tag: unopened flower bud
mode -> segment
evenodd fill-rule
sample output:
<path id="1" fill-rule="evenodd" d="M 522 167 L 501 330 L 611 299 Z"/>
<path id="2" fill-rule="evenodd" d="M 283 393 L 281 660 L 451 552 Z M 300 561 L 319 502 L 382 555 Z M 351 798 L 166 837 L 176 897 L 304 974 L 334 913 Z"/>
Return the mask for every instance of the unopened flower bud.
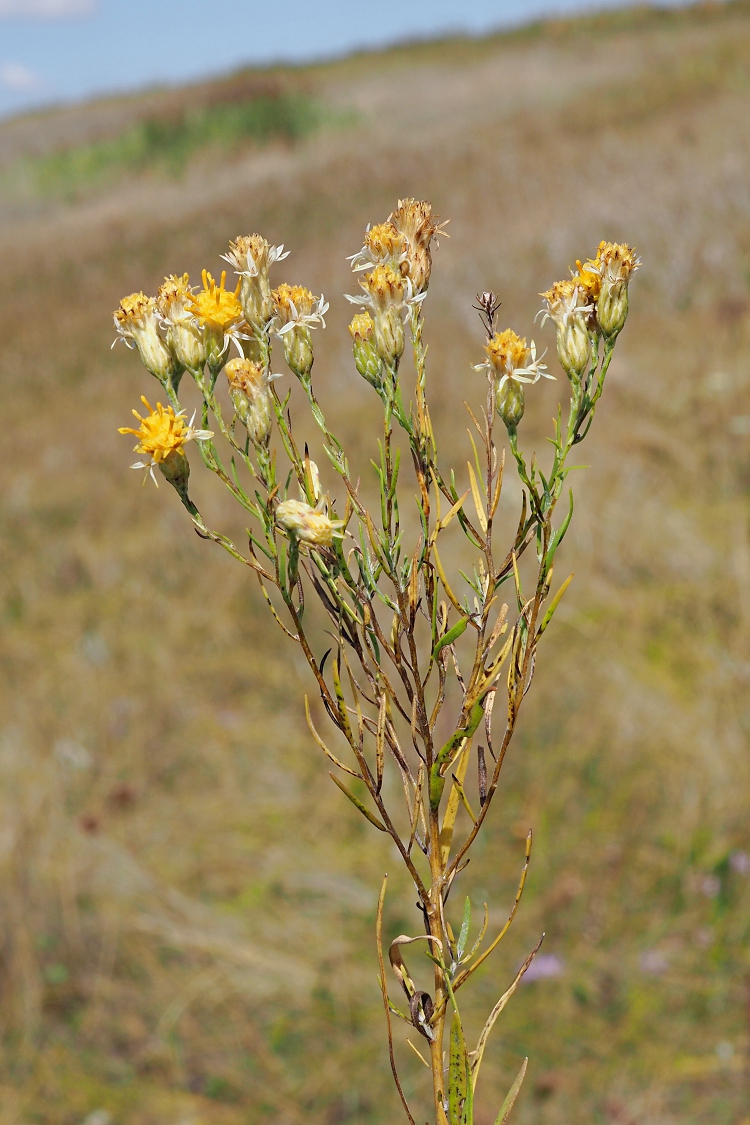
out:
<path id="1" fill-rule="evenodd" d="M 360 375 L 377 389 L 381 386 L 381 361 L 375 341 L 375 326 L 372 318 L 368 312 L 356 314 L 348 327 L 353 341 L 353 351 L 355 364 Z"/>
<path id="2" fill-rule="evenodd" d="M 343 525 L 343 521 L 333 520 L 322 510 L 323 501 L 315 508 L 303 501 L 287 500 L 278 505 L 275 515 L 277 524 L 281 527 L 293 538 L 311 545 L 328 547 L 332 545 L 334 535 L 341 535 L 340 529 Z"/>
<path id="3" fill-rule="evenodd" d="M 246 427 L 249 438 L 257 446 L 267 446 L 271 434 L 272 418 L 272 407 L 262 364 L 245 359 L 236 358 L 228 362 L 224 369 L 229 384 L 229 394 L 237 416 Z"/>
<path id="4" fill-rule="evenodd" d="M 148 297 L 141 292 L 123 298 L 114 314 L 114 321 L 118 336 L 124 340 L 128 346 L 135 346 L 145 367 L 163 384 L 170 383 L 175 370 L 175 363 L 171 354 L 159 333 L 159 315 L 155 299 Z"/>
<path id="5" fill-rule="evenodd" d="M 497 406 L 498 413 L 509 431 L 514 431 L 523 417 L 525 406 L 524 389 L 521 383 L 512 378 L 508 378 L 498 391 Z"/>
<path id="6" fill-rule="evenodd" d="M 574 278 L 569 278 L 555 283 L 543 296 L 547 304 L 546 316 L 555 322 L 557 333 L 557 352 L 561 365 L 571 380 L 579 381 L 591 359 L 591 347 L 590 330 L 592 319 L 593 307 L 587 303 L 587 289 Z"/>

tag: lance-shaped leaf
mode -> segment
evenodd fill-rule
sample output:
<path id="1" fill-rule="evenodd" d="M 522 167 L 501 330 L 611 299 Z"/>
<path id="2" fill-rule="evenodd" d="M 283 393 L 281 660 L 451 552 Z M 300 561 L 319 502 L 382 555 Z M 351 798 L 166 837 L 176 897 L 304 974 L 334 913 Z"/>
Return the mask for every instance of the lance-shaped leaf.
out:
<path id="1" fill-rule="evenodd" d="M 450 628 L 437 642 L 433 650 L 433 658 L 437 656 L 441 649 L 447 645 L 451 644 L 461 636 L 465 631 L 471 617 L 467 615 L 463 617 Z"/>
<path id="2" fill-rule="evenodd" d="M 466 1125 L 465 1110 L 470 1079 L 468 1061 L 463 1030 L 458 1010 L 454 1009 L 450 1030 L 449 1069 L 448 1099 L 449 1103 L 448 1113 L 449 1125 Z"/>
<path id="3" fill-rule="evenodd" d="M 546 612 L 541 624 L 537 632 L 537 638 L 541 636 L 548 626 L 565 592 L 573 579 L 574 575 L 572 572 L 563 583 L 557 592 Z"/>
<path id="4" fill-rule="evenodd" d="M 512 1085 L 504 1101 L 494 1125 L 506 1125 L 513 1107 L 517 1098 L 524 1080 L 528 1064 L 528 1058 L 525 1058 L 517 1076 Z"/>
<path id="5" fill-rule="evenodd" d="M 409 1000 L 415 995 L 416 989 L 400 950 L 401 946 L 413 943 L 420 940 L 425 940 L 436 943 L 442 951 L 442 942 L 438 938 L 431 935 L 423 934 L 414 936 L 401 935 L 394 939 L 389 948 L 389 959 L 394 972 L 399 980 Z"/>
<path id="6" fill-rule="evenodd" d="M 498 1017 L 516 990 L 522 978 L 542 944 L 544 937 L 544 933 L 536 946 L 523 963 L 510 987 L 501 997 L 491 1012 L 480 1035 L 476 1050 L 473 1052 L 472 1073 L 473 1086 L 475 1091 L 479 1071 L 488 1039 Z"/>
<path id="7" fill-rule="evenodd" d="M 385 825 L 372 813 L 366 807 L 333 773 L 328 774 L 337 786 L 370 823 L 374 825 L 379 830 L 383 832 L 388 831 Z"/>

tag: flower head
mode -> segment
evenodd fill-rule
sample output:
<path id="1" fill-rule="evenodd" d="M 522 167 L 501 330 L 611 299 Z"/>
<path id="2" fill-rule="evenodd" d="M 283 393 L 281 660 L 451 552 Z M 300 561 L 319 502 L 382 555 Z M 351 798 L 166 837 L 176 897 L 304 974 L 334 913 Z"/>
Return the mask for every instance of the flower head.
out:
<path id="1" fill-rule="evenodd" d="M 239 299 L 240 282 L 234 291 L 225 289 L 226 271 L 222 272 L 218 285 L 208 270 L 202 270 L 203 289 L 190 297 L 189 304 L 190 310 L 198 322 L 204 326 L 217 329 L 224 333 L 239 325 L 245 316 Z"/>
<path id="2" fill-rule="evenodd" d="M 596 310 L 598 326 L 605 337 L 612 340 L 618 335 L 624 325 L 628 311 L 628 288 L 630 277 L 639 267 L 641 263 L 634 249 L 626 244 L 619 244 L 602 241 L 599 245 L 596 258 L 587 262 L 580 270 L 581 276 L 589 275 L 598 277 L 598 292 L 596 292 Z"/>
<path id="3" fill-rule="evenodd" d="M 158 292 L 156 301 L 163 327 L 167 329 L 166 341 L 176 360 L 183 367 L 193 371 L 201 370 L 206 360 L 206 350 L 202 332 L 196 321 L 191 309 L 193 290 L 189 283 L 188 273 L 181 276 L 173 275 L 166 277 Z"/>
<path id="4" fill-rule="evenodd" d="M 313 362 L 313 351 L 311 331 L 319 325 L 325 328 L 324 316 L 329 306 L 322 295 L 317 297 L 304 287 L 284 283 L 271 292 L 277 324 L 276 335 L 283 341 L 286 361 L 293 372 L 300 378 L 305 379 L 309 377 Z"/>
<path id="5" fill-rule="evenodd" d="M 422 293 L 428 288 L 431 270 L 431 241 L 446 233 L 442 230 L 447 221 L 442 224 L 434 220 L 430 202 L 411 199 L 398 200 L 398 206 L 391 214 L 388 220 L 405 239 L 407 244 L 406 259 L 402 268 L 410 277 L 415 293 Z"/>
<path id="6" fill-rule="evenodd" d="M 222 257 L 231 264 L 241 278 L 240 299 L 247 320 L 250 325 L 266 325 L 273 316 L 274 310 L 268 274 L 269 267 L 276 262 L 284 260 L 289 254 L 282 246 L 270 246 L 266 239 L 258 233 L 239 237 L 230 243 L 229 253 Z"/>
<path id="7" fill-rule="evenodd" d="M 352 263 L 352 269 L 356 272 L 371 268 L 376 265 L 388 263 L 399 268 L 407 257 L 407 242 L 404 236 L 390 220 L 373 226 L 369 226 L 365 234 L 363 248 L 349 259 Z"/>
<path id="8" fill-rule="evenodd" d="M 540 377 L 554 379 L 546 370 L 546 365 L 536 358 L 536 347 L 533 339 L 529 345 L 525 338 L 519 337 L 511 328 L 494 334 L 485 346 L 487 361 L 476 366 L 476 370 L 486 369 L 497 382 L 498 389 L 502 389 L 505 383 L 511 379 L 519 383 L 536 383 Z"/>
<path id="9" fill-rule="evenodd" d="M 224 370 L 229 386 L 229 392 L 236 414 L 245 426 L 251 440 L 256 445 L 267 445 L 271 433 L 272 417 L 271 403 L 268 391 L 268 381 L 265 376 L 264 366 L 260 363 L 245 359 L 233 359 L 226 364 Z"/>
<path id="10" fill-rule="evenodd" d="M 594 312 L 595 307 L 590 301 L 592 290 L 588 281 L 582 283 L 578 275 L 555 283 L 549 290 L 542 294 L 546 304 L 543 320 L 553 319 L 557 330 L 557 352 L 561 365 L 571 379 L 580 379 L 591 358 L 591 345 L 590 332 L 595 330 Z M 581 275 L 592 273 L 585 267 L 581 267 Z"/>
<path id="11" fill-rule="evenodd" d="M 148 461 L 135 463 L 132 467 L 147 470 L 156 484 L 153 468 L 158 467 L 163 471 L 177 468 L 175 461 L 180 458 L 186 465 L 185 444 L 191 440 L 209 440 L 213 435 L 212 431 L 193 429 L 192 420 L 187 424 L 182 410 L 176 414 L 172 406 L 164 407 L 160 402 L 153 408 L 143 395 L 141 399 L 149 413 L 143 418 L 136 410 L 131 411 L 140 424 L 138 428 L 127 427 L 119 428 L 118 432 L 134 434 L 138 440 L 133 450 L 148 457 Z M 164 473 L 170 480 L 170 472 Z"/>
<path id="12" fill-rule="evenodd" d="M 344 521 L 331 519 L 324 510 L 326 500 L 322 499 L 314 508 L 306 502 L 294 500 L 287 500 L 278 505 L 275 515 L 277 524 L 292 537 L 302 542 L 317 546 L 331 547 L 334 536 L 341 537 Z"/>
<path id="13" fill-rule="evenodd" d="M 158 379 L 163 383 L 171 379 L 174 372 L 174 362 L 166 345 L 159 334 L 160 318 L 155 299 L 138 292 L 123 298 L 114 313 L 114 323 L 118 334 L 116 339 L 122 339 L 129 348 L 135 346 L 145 367 Z"/>
<path id="14" fill-rule="evenodd" d="M 271 292 L 276 315 L 281 326 L 276 334 L 281 337 L 290 332 L 297 326 L 315 328 L 319 325 L 325 328 L 324 315 L 330 306 L 323 296 L 317 297 L 305 287 L 283 283 Z"/>

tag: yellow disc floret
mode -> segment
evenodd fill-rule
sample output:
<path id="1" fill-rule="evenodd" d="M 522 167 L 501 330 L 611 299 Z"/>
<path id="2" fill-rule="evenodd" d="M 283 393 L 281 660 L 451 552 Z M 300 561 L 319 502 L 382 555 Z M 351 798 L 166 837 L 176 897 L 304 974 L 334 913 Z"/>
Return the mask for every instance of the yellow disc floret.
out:
<path id="1" fill-rule="evenodd" d="M 371 253 L 373 257 L 377 262 L 398 258 L 406 251 L 407 246 L 405 237 L 392 222 L 387 221 L 371 227 L 365 236 L 364 245 Z"/>

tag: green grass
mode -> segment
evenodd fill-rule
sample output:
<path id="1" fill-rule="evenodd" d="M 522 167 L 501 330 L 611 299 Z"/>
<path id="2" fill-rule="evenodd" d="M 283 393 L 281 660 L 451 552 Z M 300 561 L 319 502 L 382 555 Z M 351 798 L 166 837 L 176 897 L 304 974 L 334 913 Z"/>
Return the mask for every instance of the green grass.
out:
<path id="1" fill-rule="evenodd" d="M 298 91 L 257 95 L 249 100 L 190 109 L 175 117 L 156 116 L 140 121 L 113 137 L 66 149 L 15 165 L 5 178 L 24 182 L 26 190 L 36 197 L 73 199 L 92 190 L 107 187 L 124 176 L 154 171 L 180 178 L 191 160 L 202 151 L 215 150 L 223 155 L 253 145 L 261 145 L 276 141 L 292 142 L 308 134 L 322 123 L 324 113 L 316 100 Z"/>

